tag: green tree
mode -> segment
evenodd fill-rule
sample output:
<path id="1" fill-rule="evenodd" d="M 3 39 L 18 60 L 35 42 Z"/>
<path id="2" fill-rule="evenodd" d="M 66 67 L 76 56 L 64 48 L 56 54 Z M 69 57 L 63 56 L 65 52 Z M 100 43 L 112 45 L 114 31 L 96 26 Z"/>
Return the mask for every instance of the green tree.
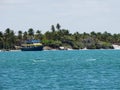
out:
<path id="1" fill-rule="evenodd" d="M 56 27 L 59 31 L 61 27 L 59 23 L 57 23 Z"/>
<path id="2" fill-rule="evenodd" d="M 23 40 L 27 40 L 28 39 L 28 35 L 26 31 L 23 33 Z"/>
<path id="3" fill-rule="evenodd" d="M 21 40 L 22 40 L 22 31 L 18 31 L 18 39 Z"/>
<path id="4" fill-rule="evenodd" d="M 36 32 L 35 39 L 40 39 L 41 41 L 43 36 L 40 30 L 37 30 Z"/>
<path id="5" fill-rule="evenodd" d="M 55 28 L 53 24 L 51 27 L 52 32 L 55 32 Z"/>
<path id="6" fill-rule="evenodd" d="M 34 31 L 31 27 L 28 31 L 29 39 L 33 39 L 34 37 Z"/>
<path id="7" fill-rule="evenodd" d="M 14 31 L 9 29 L 8 27 L 5 31 L 3 41 L 4 39 L 4 44 L 3 45 L 5 46 L 2 46 L 6 49 L 10 49 L 14 48 L 15 40 L 16 39 L 15 36 Z"/>
<path id="8" fill-rule="evenodd" d="M 3 42 L 4 42 L 3 38 L 3 34 L 4 33 L 0 32 L 0 49 L 4 48 L 3 47 Z"/>
<path id="9" fill-rule="evenodd" d="M 75 39 L 75 41 L 79 41 L 80 40 L 80 36 L 79 32 L 74 33 L 73 35 Z"/>

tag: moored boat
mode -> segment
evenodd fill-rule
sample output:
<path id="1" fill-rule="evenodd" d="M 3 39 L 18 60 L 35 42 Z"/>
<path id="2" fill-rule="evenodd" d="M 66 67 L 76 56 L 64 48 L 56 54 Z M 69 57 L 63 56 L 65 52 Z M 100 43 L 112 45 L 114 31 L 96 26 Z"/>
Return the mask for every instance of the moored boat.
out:
<path id="1" fill-rule="evenodd" d="M 39 51 L 43 50 L 43 46 L 41 42 L 39 41 L 41 40 L 28 40 L 24 41 L 24 42 L 21 46 L 21 50 L 24 51 Z"/>

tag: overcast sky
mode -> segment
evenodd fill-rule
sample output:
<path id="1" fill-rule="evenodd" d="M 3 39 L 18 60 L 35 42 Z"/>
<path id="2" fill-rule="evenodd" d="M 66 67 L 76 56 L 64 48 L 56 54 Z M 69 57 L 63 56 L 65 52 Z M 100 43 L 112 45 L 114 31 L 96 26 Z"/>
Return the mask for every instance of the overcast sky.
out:
<path id="1" fill-rule="evenodd" d="M 69 29 L 72 33 L 77 31 L 81 33 L 84 32 L 88 32 L 88 33 L 92 31 L 98 32 L 102 32 L 106 31 L 112 33 L 120 33 L 120 0 L 0 0 L 0 31 L 4 31 L 7 27 L 8 28 L 12 29 L 17 32 L 19 30 L 25 31 L 29 29 L 29 28 L 33 28 L 35 30 L 40 30 L 44 33 L 46 31 L 50 30 L 51 26 L 52 25 L 56 25 L 58 22 L 61 26 L 61 28 Z"/>

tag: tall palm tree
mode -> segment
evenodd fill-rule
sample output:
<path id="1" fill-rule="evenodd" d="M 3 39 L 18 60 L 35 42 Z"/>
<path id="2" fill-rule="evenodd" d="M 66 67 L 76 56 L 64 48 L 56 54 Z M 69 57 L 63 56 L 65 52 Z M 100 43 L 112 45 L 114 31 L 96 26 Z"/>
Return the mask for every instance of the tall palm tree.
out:
<path id="1" fill-rule="evenodd" d="M 55 32 L 55 28 L 53 24 L 51 27 L 52 32 Z"/>
<path id="2" fill-rule="evenodd" d="M 56 27 L 59 31 L 61 27 L 59 23 L 57 23 Z"/>
<path id="3" fill-rule="evenodd" d="M 40 30 L 37 30 L 36 32 L 35 39 L 40 39 L 41 41 L 42 37 L 42 34 Z"/>
<path id="4" fill-rule="evenodd" d="M 4 45 L 5 49 L 9 49 L 14 47 L 15 41 L 15 36 L 14 31 L 9 29 L 8 27 L 5 31 L 3 38 L 4 42 Z"/>
<path id="5" fill-rule="evenodd" d="M 18 39 L 22 40 L 22 31 L 20 31 L 22 30 L 18 31 Z"/>
<path id="6" fill-rule="evenodd" d="M 29 39 L 33 39 L 34 37 L 34 31 L 31 27 L 28 31 Z"/>
<path id="7" fill-rule="evenodd" d="M 4 48 L 3 47 L 3 42 L 4 42 L 3 38 L 3 34 L 4 33 L 0 32 L 0 49 Z"/>
<path id="8" fill-rule="evenodd" d="M 23 40 L 27 40 L 28 38 L 28 33 L 25 31 L 23 34 Z"/>

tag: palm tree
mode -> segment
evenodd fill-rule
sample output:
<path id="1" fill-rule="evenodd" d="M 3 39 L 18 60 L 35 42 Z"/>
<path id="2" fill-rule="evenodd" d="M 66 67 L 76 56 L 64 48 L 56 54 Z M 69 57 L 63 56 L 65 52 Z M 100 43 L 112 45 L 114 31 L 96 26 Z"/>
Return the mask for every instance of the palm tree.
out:
<path id="1" fill-rule="evenodd" d="M 34 31 L 31 27 L 28 31 L 29 39 L 33 39 L 34 37 Z"/>
<path id="2" fill-rule="evenodd" d="M 18 31 L 18 39 L 21 40 L 22 40 L 22 31 Z"/>
<path id="3" fill-rule="evenodd" d="M 0 49 L 4 48 L 3 47 L 3 41 L 4 43 L 3 38 L 3 34 L 4 33 L 0 32 Z"/>
<path id="4" fill-rule="evenodd" d="M 18 37 L 17 35 L 16 39 L 15 43 L 16 41 L 16 45 L 20 46 L 23 39 L 23 35 L 21 34 L 23 34 L 21 30 L 18 31 Z"/>
<path id="5" fill-rule="evenodd" d="M 52 32 L 55 32 L 55 28 L 53 24 L 51 27 Z"/>
<path id="6" fill-rule="evenodd" d="M 6 48 L 4 49 L 7 49 L 14 48 L 15 40 L 15 36 L 14 31 L 9 29 L 8 27 L 5 31 L 3 38 L 4 42 L 4 46 L 2 46 Z"/>
<path id="7" fill-rule="evenodd" d="M 61 27 L 59 23 L 57 23 L 56 27 L 59 31 Z"/>
<path id="8" fill-rule="evenodd" d="M 42 34 L 40 30 L 37 30 L 36 32 L 35 39 L 40 39 L 41 41 L 42 37 Z"/>
<path id="9" fill-rule="evenodd" d="M 23 40 L 27 40 L 28 39 L 28 35 L 26 31 L 23 33 Z"/>

